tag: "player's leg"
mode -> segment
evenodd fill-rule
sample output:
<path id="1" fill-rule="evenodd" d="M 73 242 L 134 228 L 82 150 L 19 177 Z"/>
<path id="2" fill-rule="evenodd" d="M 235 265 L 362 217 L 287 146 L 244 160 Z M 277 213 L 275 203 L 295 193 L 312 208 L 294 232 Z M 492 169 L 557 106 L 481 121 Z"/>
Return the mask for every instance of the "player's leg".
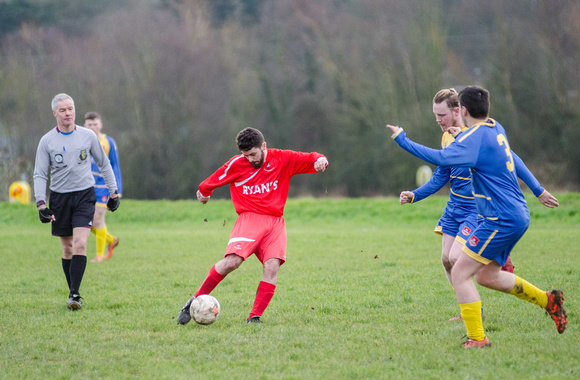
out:
<path id="1" fill-rule="evenodd" d="M 503 270 L 499 263 L 493 261 L 477 273 L 476 280 L 479 284 L 488 288 L 511 294 L 522 300 L 532 303 L 541 307 L 547 311 L 556 324 L 557 329 L 559 333 L 563 333 L 567 326 L 567 316 L 563 304 L 564 299 L 562 291 L 556 290 L 549 292 L 540 289 L 534 285 L 514 274 Z"/>
<path id="2" fill-rule="evenodd" d="M 270 225 L 270 231 L 263 237 L 256 255 L 263 264 L 263 275 L 258 287 L 255 300 L 251 311 L 246 323 L 259 323 L 260 319 L 273 297 L 276 289 L 277 279 L 280 266 L 285 262 L 286 256 L 287 236 L 283 217 L 271 217 L 269 221 Z"/>
<path id="3" fill-rule="evenodd" d="M 442 233 L 442 252 L 441 261 L 445 270 L 446 275 L 448 279 L 452 286 L 453 286 L 451 279 L 451 272 L 453 265 L 454 261 L 451 261 L 450 256 L 451 247 L 452 247 L 455 241 L 455 236 L 450 235 L 446 233 Z"/>
<path id="4" fill-rule="evenodd" d="M 212 267 L 202 284 L 191 298 L 186 303 L 182 308 L 178 317 L 178 323 L 185 325 L 191 320 L 191 316 L 189 310 L 192 301 L 200 295 L 210 294 L 227 275 L 239 267 L 243 263 L 244 258 L 232 253 L 233 254 L 226 254 L 226 256 Z"/>
<path id="5" fill-rule="evenodd" d="M 282 263 L 280 259 L 271 258 L 266 261 L 263 266 L 263 276 L 259 284 L 256 294 L 255 300 L 247 321 L 249 323 L 259 322 L 259 319 L 271 301 L 274 295 L 276 287 L 278 274 L 281 263 Z"/>
<path id="6" fill-rule="evenodd" d="M 189 312 L 189 307 L 194 298 L 203 294 L 210 294 L 225 277 L 240 266 L 246 258 L 253 254 L 264 232 L 263 223 L 256 219 L 258 214 L 246 213 L 242 213 L 237 219 L 235 223 L 226 248 L 226 253 L 223 259 L 217 262 L 210 270 L 202 284 L 191 298 L 185 304 L 182 308 L 178 317 L 178 324 L 187 324 L 191 319 Z"/>
<path id="7" fill-rule="evenodd" d="M 103 204 L 97 203 L 93 220 L 93 227 L 91 231 L 95 232 L 96 238 L 96 254 L 95 258 L 90 261 L 94 262 L 102 262 L 104 259 L 105 247 L 106 245 L 107 229 L 105 224 L 106 204 L 103 208 Z"/>
<path id="8" fill-rule="evenodd" d="M 95 211 L 95 205 L 96 199 L 94 189 L 92 188 L 86 190 L 77 192 L 71 194 L 71 215 L 72 237 L 72 256 L 70 268 L 71 282 L 69 301 L 67 303 L 68 307 L 73 310 L 82 308 L 80 292 L 80 288 L 86 267 L 87 259 L 86 254 L 88 238 L 91 230 L 91 226 Z"/>
<path id="9" fill-rule="evenodd" d="M 452 269 L 452 279 L 455 289 L 457 300 L 460 306 L 461 311 L 461 315 L 466 327 L 468 340 L 465 345 L 479 344 L 485 346 L 489 345 L 483 329 L 481 310 L 481 300 L 473 279 L 475 275 L 485 264 L 478 261 L 465 254 L 462 254 Z"/>
<path id="10" fill-rule="evenodd" d="M 448 256 L 448 259 L 452 268 L 458 260 L 460 256 L 464 254 L 463 251 L 463 244 L 461 239 L 455 239 Z M 449 319 L 449 321 L 459 321 L 463 319 L 461 314 L 457 316 Z M 481 307 L 481 315 L 482 319 L 485 318 L 484 314 L 483 307 Z"/>
<path id="11" fill-rule="evenodd" d="M 72 246 L 73 246 L 72 241 L 72 235 L 67 237 L 62 237 L 60 238 L 63 251 L 62 260 L 62 265 L 63 271 L 65 275 L 68 286 L 69 292 L 70 294 L 71 282 L 70 273 L 70 269 L 72 258 L 72 251 L 73 253 Z"/>
<path id="12" fill-rule="evenodd" d="M 105 232 L 105 242 L 107 245 L 106 254 L 104 257 L 105 261 L 111 258 L 114 252 L 115 247 L 119 246 L 119 238 L 115 236 L 111 235 L 105 222 L 105 219 L 108 211 L 105 204 L 103 210 L 96 210 L 100 214 L 99 217 Z"/>
<path id="13" fill-rule="evenodd" d="M 70 276 L 71 284 L 68 305 L 70 309 L 75 310 L 80 309 L 82 305 L 80 299 L 80 288 L 86 267 L 87 262 L 86 249 L 90 228 L 82 227 L 77 227 L 73 229 L 73 237 L 72 241 L 73 251 L 70 267 Z"/>
<path id="14" fill-rule="evenodd" d="M 195 293 L 194 297 L 204 294 L 210 294 L 225 277 L 230 273 L 239 267 L 245 259 L 235 254 L 227 254 L 224 258 L 215 264 L 210 270 L 206 278 L 200 287 Z"/>

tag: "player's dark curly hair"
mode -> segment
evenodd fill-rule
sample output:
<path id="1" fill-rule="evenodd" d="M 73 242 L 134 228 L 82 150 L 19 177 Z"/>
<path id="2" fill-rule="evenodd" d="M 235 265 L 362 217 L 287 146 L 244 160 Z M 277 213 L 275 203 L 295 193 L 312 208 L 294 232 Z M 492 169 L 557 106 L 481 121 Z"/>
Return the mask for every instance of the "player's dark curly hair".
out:
<path id="1" fill-rule="evenodd" d="M 469 86 L 460 91 L 459 95 L 459 101 L 461 106 L 466 108 L 472 118 L 481 119 L 487 118 L 489 114 L 490 102 L 489 97 L 490 99 L 489 91 L 481 87 L 477 86 Z"/>
<path id="2" fill-rule="evenodd" d="M 257 147 L 261 147 L 264 142 L 264 137 L 260 131 L 254 128 L 248 127 L 239 132 L 236 138 L 237 146 L 240 151 L 247 151 Z"/>

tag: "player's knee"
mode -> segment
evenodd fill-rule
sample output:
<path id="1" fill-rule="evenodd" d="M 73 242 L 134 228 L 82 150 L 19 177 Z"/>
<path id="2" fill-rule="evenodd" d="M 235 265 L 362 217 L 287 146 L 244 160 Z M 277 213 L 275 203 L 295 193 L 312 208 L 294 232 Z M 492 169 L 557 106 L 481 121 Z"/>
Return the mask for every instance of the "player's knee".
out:
<path id="1" fill-rule="evenodd" d="M 243 258 L 234 254 L 230 254 L 225 257 L 222 261 L 223 267 L 224 270 L 228 273 L 238 268 L 242 264 L 243 260 Z"/>
<path id="2" fill-rule="evenodd" d="M 475 275 L 475 279 L 478 284 L 485 287 L 492 287 L 493 284 L 496 277 L 487 271 L 484 270 L 479 272 Z"/>
<path id="3" fill-rule="evenodd" d="M 449 259 L 448 257 L 442 257 L 441 262 L 447 272 L 451 272 L 452 268 L 453 268 L 453 264 Z"/>

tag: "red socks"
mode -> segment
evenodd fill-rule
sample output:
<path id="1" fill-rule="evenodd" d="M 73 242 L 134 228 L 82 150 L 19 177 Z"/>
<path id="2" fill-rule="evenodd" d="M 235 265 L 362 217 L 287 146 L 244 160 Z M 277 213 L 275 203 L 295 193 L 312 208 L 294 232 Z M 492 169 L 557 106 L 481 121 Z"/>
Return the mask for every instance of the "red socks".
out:
<path id="1" fill-rule="evenodd" d="M 250 314 L 249 318 L 256 316 L 261 316 L 264 311 L 273 297 L 277 285 L 261 281 L 258 288 L 254 304 Z"/>
<path id="2" fill-rule="evenodd" d="M 195 294 L 195 297 L 198 297 L 199 295 L 210 294 L 215 288 L 226 276 L 218 273 L 215 269 L 215 264 L 210 270 L 206 278 L 201 286 Z"/>
<path id="3" fill-rule="evenodd" d="M 273 297 L 277 285 L 262 281 L 261 281 L 258 287 L 254 304 L 250 314 L 249 318 L 256 316 L 261 316 Z M 206 278 L 200 288 L 195 292 L 195 297 L 206 294 L 210 294 L 226 276 L 218 273 L 215 269 L 215 264 L 210 270 Z"/>

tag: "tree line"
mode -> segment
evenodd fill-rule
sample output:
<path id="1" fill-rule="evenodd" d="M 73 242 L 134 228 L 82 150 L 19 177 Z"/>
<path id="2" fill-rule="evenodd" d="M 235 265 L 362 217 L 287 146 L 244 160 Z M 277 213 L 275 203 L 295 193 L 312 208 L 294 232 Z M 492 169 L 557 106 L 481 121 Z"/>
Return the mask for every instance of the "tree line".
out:
<path id="1" fill-rule="evenodd" d="M 269 147 L 325 153 L 332 165 L 322 176 L 295 177 L 292 194 L 351 196 L 392 195 L 415 188 L 415 170 L 423 163 L 395 146 L 384 127 L 387 122 L 405 127 L 410 138 L 437 149 L 441 132 L 431 111 L 433 94 L 442 88 L 478 84 L 491 90 L 491 115 L 506 127 L 512 148 L 550 191 L 580 189 L 580 150 L 575 146 L 580 139 L 580 4 L 573 1 L 526 2 L 438 0 L 434 1 L 358 0 L 176 0 L 114 1 L 66 0 L 70 7 L 57 6 L 55 1 L 18 0 L 0 3 L 0 179 L 4 188 L 24 174 L 31 180 L 37 142 L 54 124 L 49 102 L 56 93 L 66 92 L 76 100 L 77 124 L 82 124 L 84 112 L 97 111 L 103 115 L 104 132 L 114 137 L 119 147 L 126 197 L 140 199 L 192 199 L 199 183 L 237 152 L 234 139 L 238 131 L 250 125 L 263 131 Z M 217 195 L 227 196 L 226 189 Z"/>

